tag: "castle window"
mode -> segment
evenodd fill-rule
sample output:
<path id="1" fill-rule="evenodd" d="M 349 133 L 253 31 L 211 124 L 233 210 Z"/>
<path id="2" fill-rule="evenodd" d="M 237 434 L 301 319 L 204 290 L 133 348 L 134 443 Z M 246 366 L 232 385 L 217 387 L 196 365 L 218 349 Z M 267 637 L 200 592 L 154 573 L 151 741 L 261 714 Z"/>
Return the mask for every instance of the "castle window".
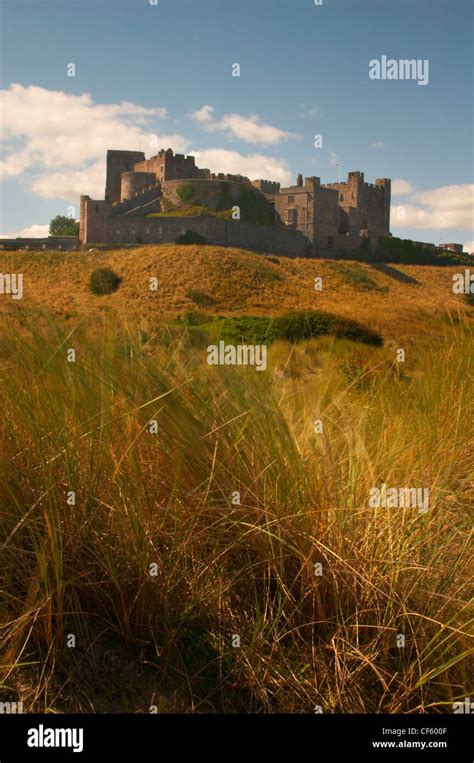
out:
<path id="1" fill-rule="evenodd" d="M 332 248 L 333 246 L 334 241 L 332 236 L 329 236 L 328 239 L 328 248 Z"/>
<path id="2" fill-rule="evenodd" d="M 294 202 L 294 195 L 289 195 L 287 200 L 289 204 Z"/>
<path id="3" fill-rule="evenodd" d="M 99 205 L 96 205 L 95 208 L 95 212 L 98 213 L 100 212 L 100 208 Z"/>
<path id="4" fill-rule="evenodd" d="M 298 210 L 294 208 L 292 208 L 287 210 L 287 221 L 289 225 L 295 225 L 297 224 L 298 216 Z"/>
<path id="5" fill-rule="evenodd" d="M 340 194 L 340 201 L 344 201 L 344 195 L 342 194 Z"/>

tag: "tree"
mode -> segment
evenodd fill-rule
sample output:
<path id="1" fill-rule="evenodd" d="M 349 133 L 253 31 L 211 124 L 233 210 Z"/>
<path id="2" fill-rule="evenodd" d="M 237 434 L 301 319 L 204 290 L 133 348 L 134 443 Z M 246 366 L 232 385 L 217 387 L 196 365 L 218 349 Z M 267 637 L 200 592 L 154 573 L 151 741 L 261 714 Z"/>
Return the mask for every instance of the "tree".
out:
<path id="1" fill-rule="evenodd" d="M 79 222 L 70 217 L 62 215 L 58 215 L 50 221 L 49 230 L 49 235 L 54 236 L 77 236 L 79 232 Z"/>

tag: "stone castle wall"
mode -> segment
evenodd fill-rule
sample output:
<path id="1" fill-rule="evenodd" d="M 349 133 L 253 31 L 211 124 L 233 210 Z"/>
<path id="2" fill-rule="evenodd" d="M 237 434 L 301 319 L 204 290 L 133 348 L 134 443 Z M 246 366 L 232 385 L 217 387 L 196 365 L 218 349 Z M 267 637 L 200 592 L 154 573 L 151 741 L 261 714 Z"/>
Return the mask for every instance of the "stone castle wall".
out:
<path id="1" fill-rule="evenodd" d="M 140 193 L 147 188 L 153 185 L 156 185 L 156 175 L 152 173 L 128 171 L 121 174 L 121 199 L 122 201 L 133 198 L 134 195 Z"/>
<path id="2" fill-rule="evenodd" d="M 209 176 L 209 170 L 201 170 L 195 166 L 195 156 L 187 156 L 180 154 L 175 154 L 169 149 L 165 151 L 163 150 L 156 155 L 147 160 L 143 159 L 135 164 L 134 171 L 139 172 L 154 173 L 159 181 L 205 177 Z"/>
<path id="3" fill-rule="evenodd" d="M 391 184 L 389 179 L 377 179 L 375 184 L 365 183 L 363 172 L 349 172 L 347 181 L 338 183 L 326 184 L 322 187 L 339 191 L 339 204 L 343 212 L 341 219 L 341 229 L 357 233 L 361 230 L 367 230 L 373 234 L 385 234 L 389 233 L 390 216 Z"/>
<path id="4" fill-rule="evenodd" d="M 179 236 L 191 230 L 204 236 L 209 244 L 243 248 L 253 251 L 292 257 L 303 257 L 307 255 L 308 241 L 299 231 L 283 228 L 208 217 L 188 217 L 184 218 L 170 217 L 151 218 L 150 217 L 110 217 L 105 241 L 119 244 L 124 243 L 150 243 L 174 243 Z"/>
<path id="5" fill-rule="evenodd" d="M 252 181 L 252 185 L 260 191 L 265 194 L 276 194 L 280 193 L 280 183 L 275 181 L 271 181 L 259 179 Z"/>
<path id="6" fill-rule="evenodd" d="M 0 238 L 0 249 L 10 250 L 27 249 L 37 250 L 40 249 L 62 249 L 66 250 L 77 249 L 81 246 L 78 236 L 49 236 L 42 238 L 13 238 L 15 239 Z"/>
<path id="7" fill-rule="evenodd" d="M 389 234 L 391 185 L 389 178 L 376 179 L 375 184 L 365 183 L 363 172 L 350 172 L 344 182 L 321 185 L 320 178 L 298 176 L 296 185 L 282 188 L 279 183 L 262 179 L 252 181 L 240 175 L 215 174 L 196 166 L 194 157 L 175 153 L 167 148 L 149 159 L 140 151 L 107 151 L 106 200 L 96 201 L 87 196 L 81 196 L 80 240 L 84 243 L 154 243 L 174 241 L 181 232 L 191 227 L 214 243 L 239 246 L 251 249 L 300 256 L 312 249 L 313 255 L 322 250 L 358 248 L 365 235 L 377 244 L 378 236 Z M 145 215 L 166 210 L 165 199 L 179 207 L 184 203 L 206 206 L 214 210 L 223 210 L 242 205 L 240 221 L 226 221 L 211 217 L 187 218 L 182 217 L 150 218 Z M 247 210 L 251 220 L 263 222 L 276 218 L 277 225 L 271 226 L 247 222 L 244 217 Z M 184 183 L 192 194 L 185 198 L 177 192 Z M 255 205 L 248 193 L 256 195 Z"/>

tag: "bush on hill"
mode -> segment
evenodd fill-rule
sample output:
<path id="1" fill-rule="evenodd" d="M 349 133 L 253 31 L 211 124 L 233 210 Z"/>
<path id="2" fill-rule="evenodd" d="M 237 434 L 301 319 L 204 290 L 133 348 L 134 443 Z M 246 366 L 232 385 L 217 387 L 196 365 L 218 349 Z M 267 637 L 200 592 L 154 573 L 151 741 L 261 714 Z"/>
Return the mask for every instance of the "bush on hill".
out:
<path id="1" fill-rule="evenodd" d="M 260 316 L 214 317 L 189 311 L 184 317 L 185 326 L 206 326 L 214 336 L 232 343 L 270 344 L 277 340 L 285 340 L 293 342 L 325 335 L 361 342 L 368 345 L 377 346 L 382 346 L 383 340 L 379 334 L 355 321 L 331 314 L 317 311 L 295 312 L 277 317 Z"/>
<path id="2" fill-rule="evenodd" d="M 89 283 L 89 287 L 92 292 L 97 295 L 105 295 L 113 293 L 118 287 L 122 280 L 115 272 L 108 268 L 98 268 L 91 273 Z"/>

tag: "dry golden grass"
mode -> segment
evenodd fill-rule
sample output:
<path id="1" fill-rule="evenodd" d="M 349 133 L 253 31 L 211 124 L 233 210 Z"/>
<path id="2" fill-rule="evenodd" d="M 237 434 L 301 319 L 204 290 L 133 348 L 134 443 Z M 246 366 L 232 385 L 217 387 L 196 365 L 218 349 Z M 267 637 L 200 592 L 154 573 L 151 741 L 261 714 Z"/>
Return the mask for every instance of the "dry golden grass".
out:
<path id="1" fill-rule="evenodd" d="M 156 247 L 87 253 L 37 252 L 1 253 L 0 272 L 24 273 L 24 300 L 0 299 L 0 553 L 0 700 L 22 699 L 27 711 L 146 712 L 155 704 L 160 710 L 198 712 L 313 712 L 317 704 L 325 712 L 452 712 L 453 702 L 471 694 L 472 613 L 469 609 L 472 478 L 472 318 L 462 299 L 451 292 L 453 268 L 401 266 L 380 270 L 357 263 L 279 259 L 216 247 Z M 270 346 L 267 373 L 248 368 L 207 366 L 205 346 L 193 345 L 185 331 L 159 323 L 196 306 L 184 295 L 191 289 L 207 292 L 216 302 L 211 311 L 218 314 L 275 314 L 291 310 L 321 309 L 355 319 L 384 334 L 386 347 L 371 347 L 327 336 L 293 345 L 279 341 Z M 430 511 L 370 508 L 370 489 L 382 484 L 430 488 Z M 87 287 L 91 271 L 107 265 L 124 279 L 117 293 L 95 297 Z M 404 365 L 395 362 L 392 341 L 411 347 Z M 67 363 L 66 350 L 75 347 L 78 361 Z M 323 276 L 323 292 L 313 291 L 316 276 Z M 149 278 L 158 278 L 159 292 L 149 291 Z M 150 432 L 149 421 L 157 419 L 158 435 Z M 325 422 L 323 432 L 315 432 L 315 419 Z M 240 649 L 232 644 L 234 634 L 241 635 Z M 66 641 L 71 633 L 77 638 L 74 649 Z"/>
<path id="2" fill-rule="evenodd" d="M 118 328 L 93 319 L 73 331 L 38 331 L 35 322 L 19 334 L 8 320 L 0 340 L 0 552 L 0 651 L 0 700 L 22 699 L 27 710 L 149 712 L 150 706 L 192 712 L 313 712 L 317 704 L 326 712 L 452 712 L 453 701 L 472 695 L 469 674 L 472 623 L 469 608 L 469 507 L 473 500 L 470 414 L 472 397 L 472 339 L 461 322 L 433 347 L 411 353 L 404 373 L 384 362 L 386 348 L 370 348 L 325 337 L 291 347 L 286 342 L 271 345 L 267 374 L 234 367 L 208 367 L 204 350 L 177 343 L 156 347 L 152 356 L 138 340 L 135 325 Z M 427 486 L 430 490 L 430 510 L 370 508 L 369 491 L 384 482 L 396 486 Z M 77 349 L 77 363 L 66 362 L 66 347 Z M 314 433 L 314 418 L 324 421 L 324 433 Z M 149 433 L 149 420 L 158 420 L 158 435 Z M 241 648 L 233 648 L 233 633 L 241 637 Z M 70 633 L 77 638 L 73 649 L 66 644 Z M 238 506 L 231 501 L 236 489 L 242 498 Z M 75 504 L 67 503 L 69 490 L 75 490 Z M 157 577 L 150 576 L 150 563 L 157 564 Z"/>
<path id="3" fill-rule="evenodd" d="M 24 299 L 13 306 L 11 300 L 0 300 L 0 309 L 18 314 L 18 308 L 49 310 L 56 316 L 76 318 L 102 310 L 131 319 L 150 330 L 156 322 L 198 308 L 185 294 L 192 289 L 204 291 L 215 300 L 215 306 L 205 312 L 220 314 L 277 314 L 288 311 L 320 309 L 353 318 L 381 333 L 386 341 L 405 342 L 415 335 L 436 336 L 444 316 L 466 310 L 461 296 L 452 294 L 452 276 L 460 267 L 444 267 L 392 265 L 381 270 L 371 265 L 334 261 L 279 258 L 277 264 L 265 256 L 237 249 L 211 246 L 190 246 L 163 245 L 157 246 L 89 252 L 29 251 L 0 254 L 0 272 L 22 272 L 24 277 Z M 97 297 L 88 290 L 89 274 L 97 267 L 109 267 L 124 279 L 117 292 L 107 297 Z M 347 271 L 364 271 L 379 289 L 369 290 L 348 278 Z M 323 277 L 323 291 L 314 291 L 314 278 Z M 158 292 L 149 291 L 150 277 L 158 278 Z"/>

